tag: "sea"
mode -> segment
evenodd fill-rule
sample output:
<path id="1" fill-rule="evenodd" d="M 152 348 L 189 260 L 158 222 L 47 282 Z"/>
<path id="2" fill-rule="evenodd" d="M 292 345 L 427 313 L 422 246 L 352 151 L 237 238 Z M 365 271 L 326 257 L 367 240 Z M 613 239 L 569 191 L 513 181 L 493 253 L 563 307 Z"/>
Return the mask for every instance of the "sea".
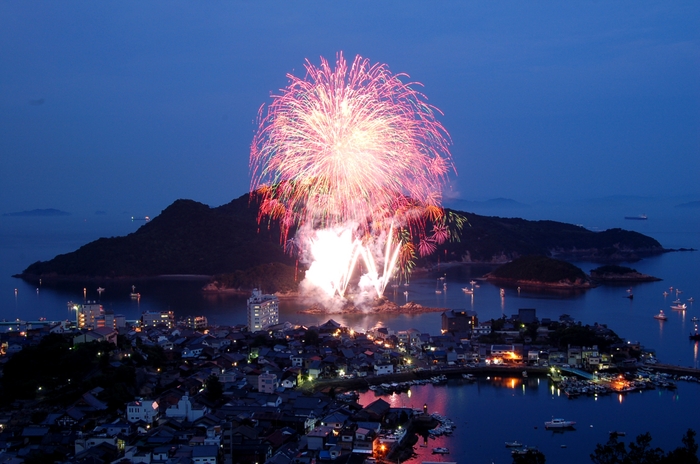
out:
<path id="1" fill-rule="evenodd" d="M 508 463 L 513 461 L 504 443 L 515 440 L 544 451 L 548 463 L 588 463 L 597 443 L 605 443 L 611 430 L 626 432 L 624 440 L 632 440 L 640 433 L 651 432 L 653 445 L 669 450 L 681 445 L 681 437 L 689 427 L 700 432 L 700 384 L 680 381 L 676 390 L 659 390 L 569 400 L 543 378 L 514 376 L 481 378 L 475 384 L 452 380 L 446 385 L 413 386 L 411 392 L 383 397 L 395 406 L 428 407 L 429 411 L 445 415 L 459 425 L 452 435 L 429 440 L 424 447 L 415 445 L 416 456 L 409 462 L 444 461 L 467 463 Z M 659 362 L 694 368 L 700 368 L 700 343 L 689 340 L 694 317 L 700 317 L 700 253 L 696 251 L 676 251 L 621 264 L 663 279 L 656 282 L 600 286 L 590 290 L 571 292 L 537 291 L 506 287 L 501 298 L 500 288 L 480 279 L 494 266 L 481 264 L 441 265 L 413 277 L 408 286 L 388 287 L 386 296 L 399 304 L 412 301 L 428 307 L 476 311 L 480 321 L 517 314 L 519 308 L 535 308 L 537 317 L 558 320 L 564 313 L 584 324 L 605 324 L 623 338 L 654 351 Z M 75 320 L 67 302 L 95 301 L 132 321 L 138 319 L 143 311 L 173 310 L 177 318 L 204 314 L 211 324 L 225 325 L 246 324 L 245 295 L 202 293 L 203 280 L 190 276 L 143 280 L 112 280 L 66 283 L 28 282 L 12 277 L 34 262 L 72 251 L 98 238 L 128 235 L 145 224 L 126 217 L 89 214 L 72 214 L 68 216 L 32 217 L 0 216 L 0 321 Z M 655 238 L 667 249 L 700 249 L 700 216 L 698 210 L 678 207 L 679 200 L 636 198 L 612 198 L 564 203 L 545 203 L 501 209 L 471 204 L 476 214 L 567 222 L 598 231 L 614 228 L 633 230 Z M 332 319 L 360 331 L 381 325 L 393 330 L 415 329 L 436 334 L 441 330 L 441 313 L 362 315 L 314 315 L 298 313 L 309 304 L 295 299 L 283 299 L 280 304 L 280 320 L 310 326 Z M 575 430 L 562 433 L 544 431 L 544 422 L 555 416 L 578 422 Z M 670 307 L 676 298 L 687 303 L 686 311 L 673 311 Z M 572 262 L 587 273 L 601 263 Z M 432 455 L 432 447 L 449 447 L 450 455 Z M 367 403 L 378 398 L 370 391 L 362 394 L 361 401 Z M 475 281 L 474 294 L 467 295 L 461 290 Z M 663 308 L 668 321 L 652 318 Z M 646 213 L 647 220 L 624 219 Z M 142 297 L 131 299 L 132 288 Z"/>

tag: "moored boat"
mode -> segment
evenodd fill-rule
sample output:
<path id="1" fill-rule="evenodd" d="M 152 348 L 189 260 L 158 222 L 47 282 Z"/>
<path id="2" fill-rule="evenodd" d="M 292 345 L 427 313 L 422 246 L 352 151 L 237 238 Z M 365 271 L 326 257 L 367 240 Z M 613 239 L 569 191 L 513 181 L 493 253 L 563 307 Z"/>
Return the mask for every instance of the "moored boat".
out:
<path id="1" fill-rule="evenodd" d="M 449 449 L 445 447 L 435 447 L 437 448 L 433 448 L 432 451 L 435 454 L 449 454 Z"/>
<path id="2" fill-rule="evenodd" d="M 550 421 L 545 421 L 545 429 L 561 429 L 572 428 L 577 423 L 574 421 L 567 420 L 560 418 L 554 418 Z"/>

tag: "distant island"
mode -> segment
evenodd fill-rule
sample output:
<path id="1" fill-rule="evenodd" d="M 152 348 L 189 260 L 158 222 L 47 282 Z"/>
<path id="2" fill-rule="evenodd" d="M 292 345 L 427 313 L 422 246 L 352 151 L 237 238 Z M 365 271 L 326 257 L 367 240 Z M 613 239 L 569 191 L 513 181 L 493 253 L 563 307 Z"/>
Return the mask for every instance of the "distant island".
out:
<path id="1" fill-rule="evenodd" d="M 50 260 L 33 263 L 17 276 L 29 281 L 50 281 L 61 280 L 74 281 L 128 278 L 149 278 L 166 275 L 198 275 L 217 276 L 209 290 L 216 291 L 236 289 L 248 291 L 255 286 L 266 292 L 290 290 L 289 282 L 296 282 L 295 273 L 305 271 L 284 248 L 280 240 L 279 225 L 273 222 L 258 223 L 256 197 L 246 194 L 224 205 L 213 208 L 192 200 L 177 200 L 133 233 L 121 237 L 101 238 L 85 245 L 75 251 L 57 256 Z M 522 256 L 534 255 L 609 263 L 634 260 L 668 251 L 655 239 L 636 232 L 617 229 L 596 232 L 574 225 L 553 221 L 530 221 L 525 219 L 492 217 L 456 211 L 468 220 L 457 241 L 441 244 L 436 254 L 416 259 L 416 269 L 430 269 L 439 263 L 505 263 Z M 284 266 L 266 269 L 262 266 L 275 264 Z"/>
<path id="2" fill-rule="evenodd" d="M 627 267 L 615 265 L 605 265 L 591 270 L 590 273 L 591 278 L 597 281 L 608 282 L 644 282 L 659 281 L 663 279 L 640 273 L 637 270 Z"/>
<path id="3" fill-rule="evenodd" d="M 14 212 L 8 213 L 4 213 L 3 216 L 8 217 L 34 217 L 57 216 L 67 216 L 71 215 L 71 213 L 51 208 L 47 209 L 37 209 L 26 211 Z"/>
<path id="4" fill-rule="evenodd" d="M 579 268 L 567 262 L 543 256 L 523 256 L 503 265 L 486 275 L 487 280 L 496 283 L 515 285 L 525 287 L 550 288 L 590 288 L 594 286 L 588 276 Z"/>
<path id="5" fill-rule="evenodd" d="M 700 201 L 692 201 L 690 202 L 683 203 L 675 206 L 677 208 L 686 208 L 690 209 L 695 208 L 700 208 Z"/>

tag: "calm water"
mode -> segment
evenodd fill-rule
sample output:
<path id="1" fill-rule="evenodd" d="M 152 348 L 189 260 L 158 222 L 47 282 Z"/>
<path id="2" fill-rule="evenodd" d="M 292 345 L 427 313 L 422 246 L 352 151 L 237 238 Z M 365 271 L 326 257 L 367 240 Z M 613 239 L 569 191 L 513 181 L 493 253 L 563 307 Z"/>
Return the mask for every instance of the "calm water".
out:
<path id="1" fill-rule="evenodd" d="M 413 389 L 411 398 L 396 396 L 391 399 L 419 407 L 428 401 L 430 410 L 447 414 L 460 425 L 453 437 L 430 441 L 428 448 L 415 448 L 424 452 L 442 444 L 454 451 L 444 459 L 462 462 L 512 462 L 502 442 L 517 440 L 543 449 L 549 462 L 589 462 L 588 456 L 598 442 L 606 441 L 608 430 L 625 430 L 628 438 L 650 430 L 657 446 L 669 449 L 679 445 L 682 433 L 691 426 L 700 432 L 700 385 L 680 383 L 677 392 L 655 391 L 625 396 L 622 400 L 614 396 L 570 401 L 552 392 L 545 380 L 484 380 L 472 385 L 425 386 Z M 605 323 L 622 337 L 642 343 L 645 347 L 655 349 L 660 361 L 699 368 L 698 344 L 687 339 L 692 327 L 691 318 L 700 314 L 700 252 L 668 253 L 626 265 L 664 280 L 633 285 L 634 300 L 626 298 L 628 286 L 607 286 L 572 294 L 521 291 L 507 287 L 505 298 L 499 297 L 499 288 L 482 281 L 473 296 L 464 294 L 460 289 L 492 268 L 484 266 L 445 267 L 414 279 L 408 288 L 389 289 L 388 296 L 397 302 L 414 301 L 425 306 L 475 310 L 482 321 L 516 313 L 519 308 L 536 308 L 538 317 L 556 319 L 565 313 L 586 324 Z M 245 324 L 245 297 L 233 295 L 205 295 L 200 292 L 202 281 L 92 282 L 38 287 L 9 276 L 22 271 L 30 263 L 74 250 L 99 237 L 120 236 L 134 231 L 144 223 L 132 223 L 125 217 L 73 216 L 53 218 L 0 218 L 0 319 L 71 319 L 76 317 L 67 310 L 66 301 L 82 301 L 84 288 L 89 300 L 98 300 L 97 286 L 106 288 L 100 299 L 105 307 L 134 320 L 145 310 L 173 310 L 177 317 L 203 314 L 214 324 Z M 700 247 L 700 215 L 656 203 L 649 205 L 567 208 L 548 205 L 511 214 L 531 219 L 551 219 L 583 225 L 595 230 L 617 227 L 635 230 L 658 239 L 666 248 Z M 305 305 L 295 301 L 281 301 L 281 319 L 308 324 L 324 322 L 330 317 L 348 326 L 365 330 L 380 323 L 395 330 L 414 328 L 433 333 L 440 331 L 440 312 L 415 315 L 319 316 L 297 314 Z M 543 430 L 543 422 L 553 415 L 577 420 L 581 426 L 572 433 L 552 434 Z M 675 294 L 662 296 L 672 286 L 681 289 L 680 299 L 696 298 L 685 312 L 670 310 Z M 440 295 L 434 294 L 438 277 L 445 276 L 448 288 Z M 648 213 L 649 221 L 624 221 L 624 215 Z M 663 308 L 670 318 L 664 323 L 652 318 Z M 134 284 L 143 297 L 137 301 L 128 296 Z M 587 272 L 598 264 L 579 262 L 575 264 Z M 441 460 L 437 454 L 424 460 Z"/>
<path id="2" fill-rule="evenodd" d="M 610 431 L 626 432 L 620 440 L 628 441 L 643 433 L 650 432 L 653 439 L 651 444 L 667 451 L 681 446 L 681 438 L 689 427 L 697 431 L 700 427 L 700 383 L 679 382 L 677 390 L 654 390 L 622 395 L 607 395 L 599 397 L 586 397 L 570 400 L 551 386 L 546 378 L 509 378 L 491 377 L 479 379 L 477 383 L 465 383 L 460 380 L 450 380 L 447 385 L 430 385 L 413 387 L 410 392 L 382 397 L 394 407 L 411 407 L 419 410 L 427 403 L 429 413 L 437 412 L 451 419 L 458 426 L 452 435 L 428 439 L 427 447 L 415 446 L 416 457 L 408 462 L 437 461 L 456 461 L 460 463 L 511 463 L 510 449 L 505 448 L 505 442 L 517 441 L 528 446 L 535 446 L 545 454 L 547 463 L 591 463 L 589 456 L 595 449 L 596 443 L 606 443 Z M 544 430 L 544 422 L 555 416 L 577 421 L 575 430 L 556 432 Z M 361 393 L 360 403 L 366 405 L 379 398 L 372 392 Z M 431 453 L 433 447 L 448 447 L 451 453 L 443 457 Z"/>

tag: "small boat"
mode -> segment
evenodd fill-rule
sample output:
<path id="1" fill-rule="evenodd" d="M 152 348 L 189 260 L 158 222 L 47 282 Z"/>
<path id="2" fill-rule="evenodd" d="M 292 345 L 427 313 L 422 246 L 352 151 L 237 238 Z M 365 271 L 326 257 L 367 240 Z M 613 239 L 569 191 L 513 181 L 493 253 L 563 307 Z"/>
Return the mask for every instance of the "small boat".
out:
<path id="1" fill-rule="evenodd" d="M 467 287 L 463 287 L 462 290 L 465 294 L 473 294 L 473 289 L 471 289 Z"/>
<path id="2" fill-rule="evenodd" d="M 642 215 L 634 216 L 625 216 L 625 219 L 628 220 L 647 220 L 648 218 L 646 214 L 640 214 Z"/>
<path id="3" fill-rule="evenodd" d="M 550 421 L 545 421 L 545 429 L 561 429 L 572 428 L 576 423 L 575 421 L 571 421 L 560 418 L 554 418 Z"/>
<path id="4" fill-rule="evenodd" d="M 404 291 L 403 293 L 405 297 L 408 297 L 409 292 L 408 291 Z"/>
<path id="5" fill-rule="evenodd" d="M 656 315 L 652 316 L 656 319 L 660 320 L 665 321 L 668 319 L 666 315 L 664 314 L 663 310 L 660 310 L 660 313 Z"/>
<path id="6" fill-rule="evenodd" d="M 687 305 L 683 303 L 679 304 L 673 305 L 672 304 L 671 309 L 676 310 L 685 310 L 687 309 Z"/>
<path id="7" fill-rule="evenodd" d="M 437 447 L 432 449 L 433 454 L 449 454 L 449 449 L 445 447 Z"/>
<path id="8" fill-rule="evenodd" d="M 697 323 L 699 320 L 697 316 L 693 316 L 695 317 L 691 318 L 691 321 L 695 323 Z"/>
<path id="9" fill-rule="evenodd" d="M 518 448 L 522 446 L 522 443 L 521 443 L 517 441 L 512 441 L 514 442 L 505 442 L 505 447 L 508 448 Z"/>
<path id="10" fill-rule="evenodd" d="M 695 300 L 693 299 L 695 298 L 691 297 L 686 300 L 691 303 Z"/>
<path id="11" fill-rule="evenodd" d="M 503 288 L 500 289 L 500 294 L 501 298 L 505 297 L 505 289 Z"/>
<path id="12" fill-rule="evenodd" d="M 610 431 L 609 434 L 610 436 L 614 436 L 621 437 L 619 436 L 624 436 L 627 434 L 623 431 Z"/>
<path id="13" fill-rule="evenodd" d="M 675 304 L 680 304 L 683 302 L 679 299 L 674 300 L 672 303 Z"/>
<path id="14" fill-rule="evenodd" d="M 136 286 L 132 285 L 132 290 L 131 295 L 130 295 L 132 299 L 140 299 L 140 293 L 136 293 L 135 291 L 135 287 Z"/>
<path id="15" fill-rule="evenodd" d="M 700 341 L 700 332 L 698 332 L 696 331 L 695 333 L 691 333 L 689 337 L 690 340 L 699 341 Z"/>
<path id="16" fill-rule="evenodd" d="M 668 296 L 669 294 L 668 292 L 664 291 L 663 294 L 664 297 Z"/>

